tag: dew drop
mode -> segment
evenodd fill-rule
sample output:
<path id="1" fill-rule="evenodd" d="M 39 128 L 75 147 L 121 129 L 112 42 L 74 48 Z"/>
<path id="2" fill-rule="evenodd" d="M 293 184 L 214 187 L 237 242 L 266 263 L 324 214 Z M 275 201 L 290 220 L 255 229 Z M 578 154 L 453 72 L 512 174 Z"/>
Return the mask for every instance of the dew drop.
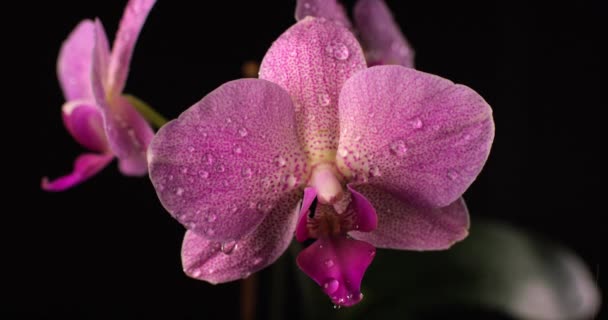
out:
<path id="1" fill-rule="evenodd" d="M 242 152 L 242 148 L 238 146 L 236 146 L 235 148 L 234 146 L 233 152 L 236 154 L 241 154 Z"/>
<path id="2" fill-rule="evenodd" d="M 195 269 L 197 270 L 192 271 L 192 276 L 196 278 L 200 277 L 202 273 L 200 269 Z"/>
<path id="3" fill-rule="evenodd" d="M 193 146 L 189 146 L 188 149 L 188 151 L 192 153 L 193 151 L 194 153 L 195 149 Z"/>
<path id="4" fill-rule="evenodd" d="M 337 310 L 341 309 L 341 306 L 339 305 L 333 305 L 333 307 L 336 311 Z"/>
<path id="5" fill-rule="evenodd" d="M 331 101 L 329 94 L 325 93 L 321 93 L 319 94 L 318 95 L 318 101 L 320 105 L 324 107 L 329 105 Z"/>
<path id="6" fill-rule="evenodd" d="M 260 257 L 256 257 L 252 262 L 253 265 L 256 266 L 260 264 L 261 264 L 261 263 L 263 260 L 264 259 Z"/>
<path id="7" fill-rule="evenodd" d="M 340 153 L 338 154 L 342 157 L 346 157 L 348 154 L 348 150 L 344 148 L 341 148 L 338 153 Z"/>
<path id="8" fill-rule="evenodd" d="M 252 170 L 249 168 L 243 168 L 241 171 L 241 173 L 242 177 L 249 178 L 252 176 Z"/>
<path id="9" fill-rule="evenodd" d="M 375 166 L 374 166 L 370 168 L 370 173 L 372 177 L 377 177 L 381 176 L 381 173 L 379 167 Z"/>
<path id="10" fill-rule="evenodd" d="M 214 213 L 209 213 L 207 217 L 206 218 L 207 221 L 209 222 L 213 222 L 217 220 L 217 215 L 213 214 Z"/>
<path id="11" fill-rule="evenodd" d="M 213 236 L 215 233 L 215 232 L 212 228 L 208 228 L 207 230 L 206 228 L 205 234 L 209 236 Z"/>
<path id="12" fill-rule="evenodd" d="M 413 119 L 410 123 L 413 129 L 418 129 L 422 128 L 423 124 L 421 119 L 419 118 Z"/>
<path id="13" fill-rule="evenodd" d="M 176 190 L 175 194 L 178 196 L 182 196 L 184 192 L 184 189 L 180 187 L 179 186 Z"/>
<path id="14" fill-rule="evenodd" d="M 456 180 L 458 178 L 458 174 L 455 170 L 451 169 L 450 169 L 447 174 L 448 178 L 451 180 Z"/>
<path id="15" fill-rule="evenodd" d="M 209 177 L 209 173 L 206 171 L 202 170 L 198 172 L 198 173 L 201 178 L 207 178 Z"/>
<path id="16" fill-rule="evenodd" d="M 361 141 L 362 137 L 359 135 L 357 135 L 354 139 L 355 142 L 357 142 Z"/>
<path id="17" fill-rule="evenodd" d="M 338 280 L 331 278 L 330 280 L 324 283 L 323 288 L 324 292 L 329 295 L 332 294 L 338 290 L 339 286 L 340 285 Z"/>
<path id="18" fill-rule="evenodd" d="M 221 249 L 220 249 L 223 253 L 228 255 L 232 253 L 237 247 L 237 245 L 236 241 L 229 241 L 221 244 Z"/>
<path id="19" fill-rule="evenodd" d="M 238 130 L 238 134 L 242 137 L 246 137 L 248 134 L 248 132 L 246 128 L 241 128 Z"/>
<path id="20" fill-rule="evenodd" d="M 218 173 L 219 172 L 223 172 L 225 171 L 225 167 L 223 165 L 219 165 L 217 168 Z"/>
<path id="21" fill-rule="evenodd" d="M 188 168 L 187 167 L 183 167 L 181 170 L 182 175 L 183 174 L 186 174 L 188 172 Z"/>
<path id="22" fill-rule="evenodd" d="M 286 161 L 283 157 L 279 156 L 277 156 L 274 161 L 275 161 L 276 164 L 280 167 L 285 167 L 286 165 Z"/>
<path id="23" fill-rule="evenodd" d="M 324 261 L 324 265 L 328 268 L 330 268 L 334 266 L 335 265 L 333 260 L 332 259 L 328 259 Z"/>
<path id="24" fill-rule="evenodd" d="M 296 177 L 292 175 L 289 175 L 286 179 L 286 183 L 289 188 L 291 188 L 295 186 L 297 181 Z"/>
<path id="25" fill-rule="evenodd" d="M 214 160 L 213 156 L 210 154 L 205 154 L 203 157 L 203 162 L 204 162 L 210 165 L 213 164 Z"/>
<path id="26" fill-rule="evenodd" d="M 350 54 L 348 47 L 342 43 L 333 41 L 325 48 L 327 54 L 332 57 L 338 60 L 345 60 L 349 58 Z"/>
<path id="27" fill-rule="evenodd" d="M 347 294 L 346 299 L 348 300 L 352 300 L 353 299 L 353 295 L 354 294 L 351 293 Z"/>
<path id="28" fill-rule="evenodd" d="M 391 154 L 401 157 L 405 156 L 407 152 L 408 149 L 405 141 L 403 140 L 396 140 L 389 144 L 389 146 Z"/>
<path id="29" fill-rule="evenodd" d="M 232 123 L 232 119 L 228 117 L 227 119 L 226 117 L 226 122 L 228 123 Z"/>

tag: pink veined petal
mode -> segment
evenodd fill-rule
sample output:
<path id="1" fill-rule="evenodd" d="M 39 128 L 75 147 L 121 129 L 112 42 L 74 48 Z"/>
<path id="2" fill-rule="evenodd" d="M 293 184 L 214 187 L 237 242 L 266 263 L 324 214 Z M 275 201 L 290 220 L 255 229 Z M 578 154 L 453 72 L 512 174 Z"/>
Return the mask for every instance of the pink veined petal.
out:
<path id="1" fill-rule="evenodd" d="M 337 146 L 338 134 L 338 95 L 343 84 L 352 74 L 366 67 L 365 60 L 358 42 L 345 27 L 325 20 L 308 17 L 295 24 L 278 38 L 267 52 L 261 64 L 260 78 L 277 83 L 287 90 L 295 105 L 298 136 L 313 163 L 332 159 Z"/>
<path id="2" fill-rule="evenodd" d="M 295 17 L 298 21 L 303 19 L 308 16 L 319 18 L 325 18 L 337 22 L 350 29 L 351 28 L 351 24 L 342 4 L 335 0 L 298 0 L 296 6 Z"/>
<path id="3" fill-rule="evenodd" d="M 94 154 L 89 153 L 83 154 L 76 158 L 73 171 L 69 174 L 55 179 L 51 181 L 46 177 L 43 178 L 41 184 L 42 189 L 46 191 L 63 191 L 81 183 L 99 172 L 111 162 L 114 157 L 110 154 Z"/>
<path id="4" fill-rule="evenodd" d="M 383 0 L 359 0 L 356 4 L 354 10 L 354 18 L 362 43 L 366 56 L 369 65 L 397 64 L 407 67 L 414 68 L 414 51 L 402 33 L 399 26 L 395 21 L 389 9 Z"/>
<path id="5" fill-rule="evenodd" d="M 130 0 L 126 7 L 117 32 L 112 49 L 109 63 L 108 88 L 110 96 L 118 95 L 123 91 L 126 81 L 128 75 L 130 62 L 137 39 L 149 13 L 156 0 Z"/>
<path id="6" fill-rule="evenodd" d="M 151 180 L 164 207 L 180 222 L 203 238 L 218 241 L 238 240 L 253 230 L 272 209 L 294 190 L 299 190 L 309 175 L 307 163 L 296 137 L 294 110 L 290 97 L 281 87 L 268 81 L 256 79 L 241 79 L 226 83 L 213 91 L 187 110 L 176 120 L 171 121 L 160 129 L 151 144 L 148 153 Z"/>
<path id="7" fill-rule="evenodd" d="M 460 197 L 479 174 L 488 156 L 494 135 L 494 126 L 491 107 L 474 90 L 462 85 L 457 85 L 443 78 L 400 66 L 375 66 L 358 73 L 346 82 L 340 96 L 340 143 L 337 160 L 338 167 L 345 176 L 355 181 L 380 187 L 415 205 L 430 207 L 442 207 L 450 204 Z"/>
<path id="8" fill-rule="evenodd" d="M 154 135 L 153 131 L 147 122 L 135 109 L 126 98 L 119 96 L 113 97 L 112 100 L 107 100 L 108 97 L 103 84 L 103 45 L 101 42 L 100 45 L 95 47 L 92 72 L 91 76 L 93 92 L 95 98 L 95 102 L 99 107 L 103 116 L 105 133 L 110 147 L 112 151 L 119 159 L 119 168 L 123 174 L 127 175 L 138 176 L 144 175 L 147 171 L 146 150 L 151 140 Z M 103 41 L 103 38 L 96 37 L 96 41 Z M 97 23 L 97 31 L 102 26 Z"/>
<path id="9" fill-rule="evenodd" d="M 299 197 L 299 193 L 293 193 L 283 202 L 279 203 L 258 227 L 255 231 L 237 241 L 230 241 L 222 243 L 204 238 L 191 231 L 187 230 L 182 247 L 182 262 L 184 271 L 188 276 L 215 284 L 246 278 L 252 273 L 256 272 L 274 263 L 287 248 L 292 240 L 297 218 Z"/>
<path id="10" fill-rule="evenodd" d="M 90 20 L 81 21 L 68 37 L 61 47 L 57 64 L 57 70 L 58 78 L 66 100 L 87 99 L 92 99 L 90 78 L 94 40 L 94 23 Z"/>
<path id="11" fill-rule="evenodd" d="M 108 144 L 103 126 L 103 119 L 100 111 L 95 105 L 93 101 L 87 100 L 73 100 L 64 104 L 62 108 L 62 112 L 64 123 L 68 131 L 74 138 L 78 142 L 86 148 L 93 151 L 104 153 L 109 150 Z"/>
<path id="12" fill-rule="evenodd" d="M 318 284 L 322 287 L 324 291 L 330 298 L 334 304 L 342 306 L 351 306 L 361 301 L 362 297 L 360 289 L 362 279 L 366 270 L 371 263 L 375 255 L 376 251 L 374 247 L 368 243 L 361 241 L 348 238 L 344 235 L 329 237 L 323 237 L 316 241 L 300 253 L 297 258 L 297 263 L 301 270 L 314 280 Z"/>
<path id="13" fill-rule="evenodd" d="M 302 242 L 309 238 L 308 230 L 307 226 L 308 216 L 310 214 L 309 210 L 312 210 L 311 206 L 317 197 L 317 193 L 316 189 L 311 187 L 307 187 L 304 191 L 304 195 L 301 207 L 299 213 L 299 217 L 295 235 L 297 241 Z"/>
<path id="14" fill-rule="evenodd" d="M 370 185 L 363 185 L 354 187 L 365 195 L 377 210 L 378 220 L 378 228 L 370 232 L 361 232 L 355 231 L 348 233 L 355 238 L 370 243 L 376 247 L 407 250 L 438 250 L 447 249 L 455 243 L 464 239 L 468 235 L 469 223 L 469 217 L 467 208 L 462 197 L 446 207 L 438 208 L 424 208 L 416 207 L 394 195 Z"/>
<path id="15" fill-rule="evenodd" d="M 355 190 L 351 185 L 347 185 L 348 189 L 351 194 L 351 198 L 350 209 L 355 211 L 356 215 L 356 229 L 363 232 L 369 232 L 377 228 L 378 220 L 376 211 L 374 207 L 366 197 L 360 193 Z"/>

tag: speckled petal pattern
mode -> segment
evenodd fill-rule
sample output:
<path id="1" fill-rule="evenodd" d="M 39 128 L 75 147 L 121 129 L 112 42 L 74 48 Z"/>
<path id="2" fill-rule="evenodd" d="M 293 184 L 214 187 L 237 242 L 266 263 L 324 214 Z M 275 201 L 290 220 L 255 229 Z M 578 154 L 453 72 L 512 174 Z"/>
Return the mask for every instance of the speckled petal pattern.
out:
<path id="1" fill-rule="evenodd" d="M 111 96 L 116 95 L 122 92 L 126 83 L 127 78 L 129 71 L 130 62 L 137 39 L 149 13 L 156 0 L 130 0 L 126 7 L 117 32 L 113 45 L 109 63 L 108 82 L 108 89 Z"/>
<path id="2" fill-rule="evenodd" d="M 298 21 L 303 19 L 308 16 L 319 18 L 324 18 L 339 23 L 348 28 L 351 28 L 351 24 L 345 11 L 343 6 L 337 0 L 298 0 L 296 6 L 295 17 Z"/>
<path id="3" fill-rule="evenodd" d="M 400 66 L 390 65 L 373 67 L 358 73 L 346 82 L 340 96 L 340 144 L 338 151 L 337 164 L 343 174 L 359 183 L 367 183 L 384 189 L 415 205 L 431 207 L 447 206 L 458 199 L 479 174 L 488 156 L 494 134 L 494 126 L 491 109 L 481 96 L 468 87 L 455 84 L 443 78 Z"/>
<path id="4" fill-rule="evenodd" d="M 415 207 L 400 198 L 374 186 L 366 185 L 354 187 L 370 201 L 376 210 L 378 218 L 378 228 L 370 232 L 363 232 L 353 231 L 349 233 L 354 238 L 365 241 L 379 248 L 385 248 L 407 250 L 437 250 L 446 249 L 455 243 L 467 237 L 469 226 L 469 216 L 464 200 L 460 198 L 448 206 L 440 208 L 423 208 Z"/>
<path id="5" fill-rule="evenodd" d="M 170 122 L 161 128 L 153 140 L 148 151 L 150 176 L 159 197 L 165 208 L 184 225 L 206 239 L 220 241 L 237 240 L 251 232 L 274 207 L 278 205 L 284 195 L 302 188 L 309 174 L 305 156 L 302 152 L 296 136 L 294 109 L 290 97 L 281 87 L 268 81 L 256 79 L 242 79 L 229 82 L 216 89 L 186 111 L 177 119 Z"/>
<path id="6" fill-rule="evenodd" d="M 356 39 L 345 27 L 324 19 L 318 19 L 307 17 L 290 28 L 276 40 L 266 54 L 261 64 L 260 77 L 278 84 L 287 90 L 295 105 L 298 136 L 312 163 L 333 159 L 338 142 L 338 96 L 343 83 L 357 71 L 363 70 L 366 66 L 362 51 Z"/>
<path id="7" fill-rule="evenodd" d="M 402 33 L 399 26 L 394 19 L 389 9 L 383 0 L 359 0 L 356 4 L 354 10 L 354 19 L 366 56 L 369 65 L 397 64 L 407 67 L 414 68 L 414 51 Z"/>
<path id="8" fill-rule="evenodd" d="M 330 298 L 334 304 L 342 306 L 350 306 L 356 304 L 363 298 L 360 289 L 362 278 L 367 268 L 371 263 L 375 255 L 376 251 L 374 247 L 366 242 L 348 238 L 345 234 L 337 236 L 320 238 L 301 252 L 297 258 L 297 263 L 301 270 L 311 277 L 315 282 L 321 286 L 323 290 Z"/>
<path id="9" fill-rule="evenodd" d="M 182 247 L 182 262 L 185 273 L 191 277 L 215 284 L 226 282 L 248 277 L 252 273 L 262 269 L 276 261 L 287 248 L 292 240 L 298 214 L 300 194 L 296 192 L 288 195 L 268 215 L 255 231 L 239 240 L 221 243 L 204 239 L 192 231 L 187 230 Z"/>

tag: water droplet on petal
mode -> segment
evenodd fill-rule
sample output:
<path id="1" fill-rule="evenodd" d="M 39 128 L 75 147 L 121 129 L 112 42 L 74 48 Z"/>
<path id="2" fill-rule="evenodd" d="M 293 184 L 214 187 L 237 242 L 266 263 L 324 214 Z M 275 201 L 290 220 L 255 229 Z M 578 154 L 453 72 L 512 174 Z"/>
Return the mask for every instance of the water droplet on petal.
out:
<path id="1" fill-rule="evenodd" d="M 333 307 L 336 311 L 337 310 L 341 309 L 341 306 L 339 305 L 333 305 Z"/>
<path id="2" fill-rule="evenodd" d="M 286 161 L 283 157 L 279 156 L 277 156 L 274 161 L 275 161 L 276 164 L 280 167 L 285 167 L 286 165 Z"/>
<path id="3" fill-rule="evenodd" d="M 455 170 L 451 169 L 450 169 L 447 174 L 449 179 L 452 180 L 456 180 L 458 178 L 458 174 Z"/>
<path id="4" fill-rule="evenodd" d="M 238 134 L 242 137 L 246 137 L 248 134 L 248 132 L 246 128 L 241 128 L 238 130 Z"/>
<path id="5" fill-rule="evenodd" d="M 394 140 L 389 146 L 391 154 L 401 157 L 405 156 L 408 150 L 406 143 L 404 140 Z"/>
<path id="6" fill-rule="evenodd" d="M 264 258 L 258 257 L 256 257 L 252 262 L 253 265 L 256 266 L 262 263 L 263 259 Z"/>
<path id="7" fill-rule="evenodd" d="M 357 135 L 354 139 L 355 142 L 357 142 L 361 141 L 362 137 L 359 135 Z"/>
<path id="8" fill-rule="evenodd" d="M 215 232 L 212 228 L 208 228 L 205 232 L 205 234 L 209 236 L 213 236 Z"/>
<path id="9" fill-rule="evenodd" d="M 205 154 L 202 159 L 203 161 L 204 162 L 210 165 L 213 164 L 214 160 L 213 156 L 210 154 Z"/>
<path id="10" fill-rule="evenodd" d="M 320 93 L 318 96 L 318 101 L 320 105 L 324 107 L 329 105 L 331 101 L 329 94 L 325 93 Z"/>
<path id="11" fill-rule="evenodd" d="M 370 256 L 373 257 L 376 255 L 376 250 L 370 250 L 369 253 Z"/>
<path id="12" fill-rule="evenodd" d="M 220 249 L 223 253 L 228 255 L 232 253 L 237 247 L 237 245 L 236 241 L 229 241 L 221 244 L 221 249 Z"/>
<path id="13" fill-rule="evenodd" d="M 186 174 L 188 172 L 188 168 L 187 167 L 183 167 L 181 170 L 182 175 L 183 174 Z"/>
<path id="14" fill-rule="evenodd" d="M 202 273 L 200 269 L 195 269 L 197 270 L 192 271 L 192 273 L 191 273 L 193 277 L 197 278 L 201 276 L 201 272 Z"/>
<path id="15" fill-rule="evenodd" d="M 195 149 L 193 146 L 189 146 L 188 149 L 188 151 L 192 153 L 193 151 L 194 153 Z"/>
<path id="16" fill-rule="evenodd" d="M 331 279 L 323 284 L 323 289 L 325 293 L 329 295 L 332 294 L 338 290 L 339 286 L 340 285 L 338 280 L 331 278 Z"/>
<path id="17" fill-rule="evenodd" d="M 179 186 L 176 190 L 175 194 L 178 196 L 182 196 L 184 192 L 184 189 L 180 187 Z"/>
<path id="18" fill-rule="evenodd" d="M 342 157 L 346 157 L 348 154 L 348 150 L 344 148 L 341 148 L 338 153 L 340 153 L 338 154 Z"/>
<path id="19" fill-rule="evenodd" d="M 338 60 L 345 60 L 349 58 L 350 54 L 349 50 L 347 46 L 340 42 L 332 41 L 331 43 L 327 45 L 325 49 L 327 54 L 332 57 Z"/>
<path id="20" fill-rule="evenodd" d="M 225 167 L 223 165 L 219 165 L 217 168 L 218 173 L 219 172 L 223 172 L 225 171 Z"/>
<path id="21" fill-rule="evenodd" d="M 201 178 L 207 178 L 209 177 L 209 173 L 206 171 L 202 170 L 198 172 L 198 173 Z"/>
<path id="22" fill-rule="evenodd" d="M 324 265 L 328 268 L 330 268 L 334 266 L 335 265 L 333 260 L 332 259 L 328 259 L 324 261 Z"/>
<path id="23" fill-rule="evenodd" d="M 423 124 L 421 119 L 420 118 L 416 118 L 410 122 L 413 129 L 418 129 L 422 128 Z"/>
<path id="24" fill-rule="evenodd" d="M 289 175 L 286 179 L 286 183 L 289 188 L 294 187 L 296 184 L 297 180 L 295 176 L 291 175 Z"/>
<path id="25" fill-rule="evenodd" d="M 235 148 L 234 146 L 233 152 L 236 154 L 241 154 L 242 152 L 242 148 L 238 146 L 236 146 Z"/>
<path id="26" fill-rule="evenodd" d="M 249 168 L 243 168 L 241 172 L 242 177 L 249 178 L 252 176 L 252 170 Z"/>
<path id="27" fill-rule="evenodd" d="M 353 295 L 354 294 L 351 293 L 347 294 L 346 299 L 348 300 L 352 300 L 353 299 Z"/>
<path id="28" fill-rule="evenodd" d="M 379 167 L 375 166 L 372 166 L 370 169 L 370 175 L 373 177 L 377 177 L 381 176 L 381 173 Z"/>

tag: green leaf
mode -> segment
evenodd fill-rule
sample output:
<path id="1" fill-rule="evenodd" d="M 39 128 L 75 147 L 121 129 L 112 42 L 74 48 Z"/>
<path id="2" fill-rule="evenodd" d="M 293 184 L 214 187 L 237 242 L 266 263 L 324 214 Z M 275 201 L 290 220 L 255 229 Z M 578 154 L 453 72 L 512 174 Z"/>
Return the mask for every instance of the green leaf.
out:
<path id="1" fill-rule="evenodd" d="M 599 293 L 595 280 L 582 261 L 571 252 L 547 241 L 502 224 L 501 223 L 474 223 L 469 237 L 449 250 L 438 252 L 412 252 L 389 250 L 379 250 L 375 259 L 363 280 L 364 301 L 352 308 L 335 311 L 328 306 L 328 300 L 317 288 L 314 299 L 317 319 L 411 319 L 413 315 L 439 308 L 476 308 L 503 312 L 517 319 L 543 320 L 590 319 L 598 310 L 600 302 Z"/>

